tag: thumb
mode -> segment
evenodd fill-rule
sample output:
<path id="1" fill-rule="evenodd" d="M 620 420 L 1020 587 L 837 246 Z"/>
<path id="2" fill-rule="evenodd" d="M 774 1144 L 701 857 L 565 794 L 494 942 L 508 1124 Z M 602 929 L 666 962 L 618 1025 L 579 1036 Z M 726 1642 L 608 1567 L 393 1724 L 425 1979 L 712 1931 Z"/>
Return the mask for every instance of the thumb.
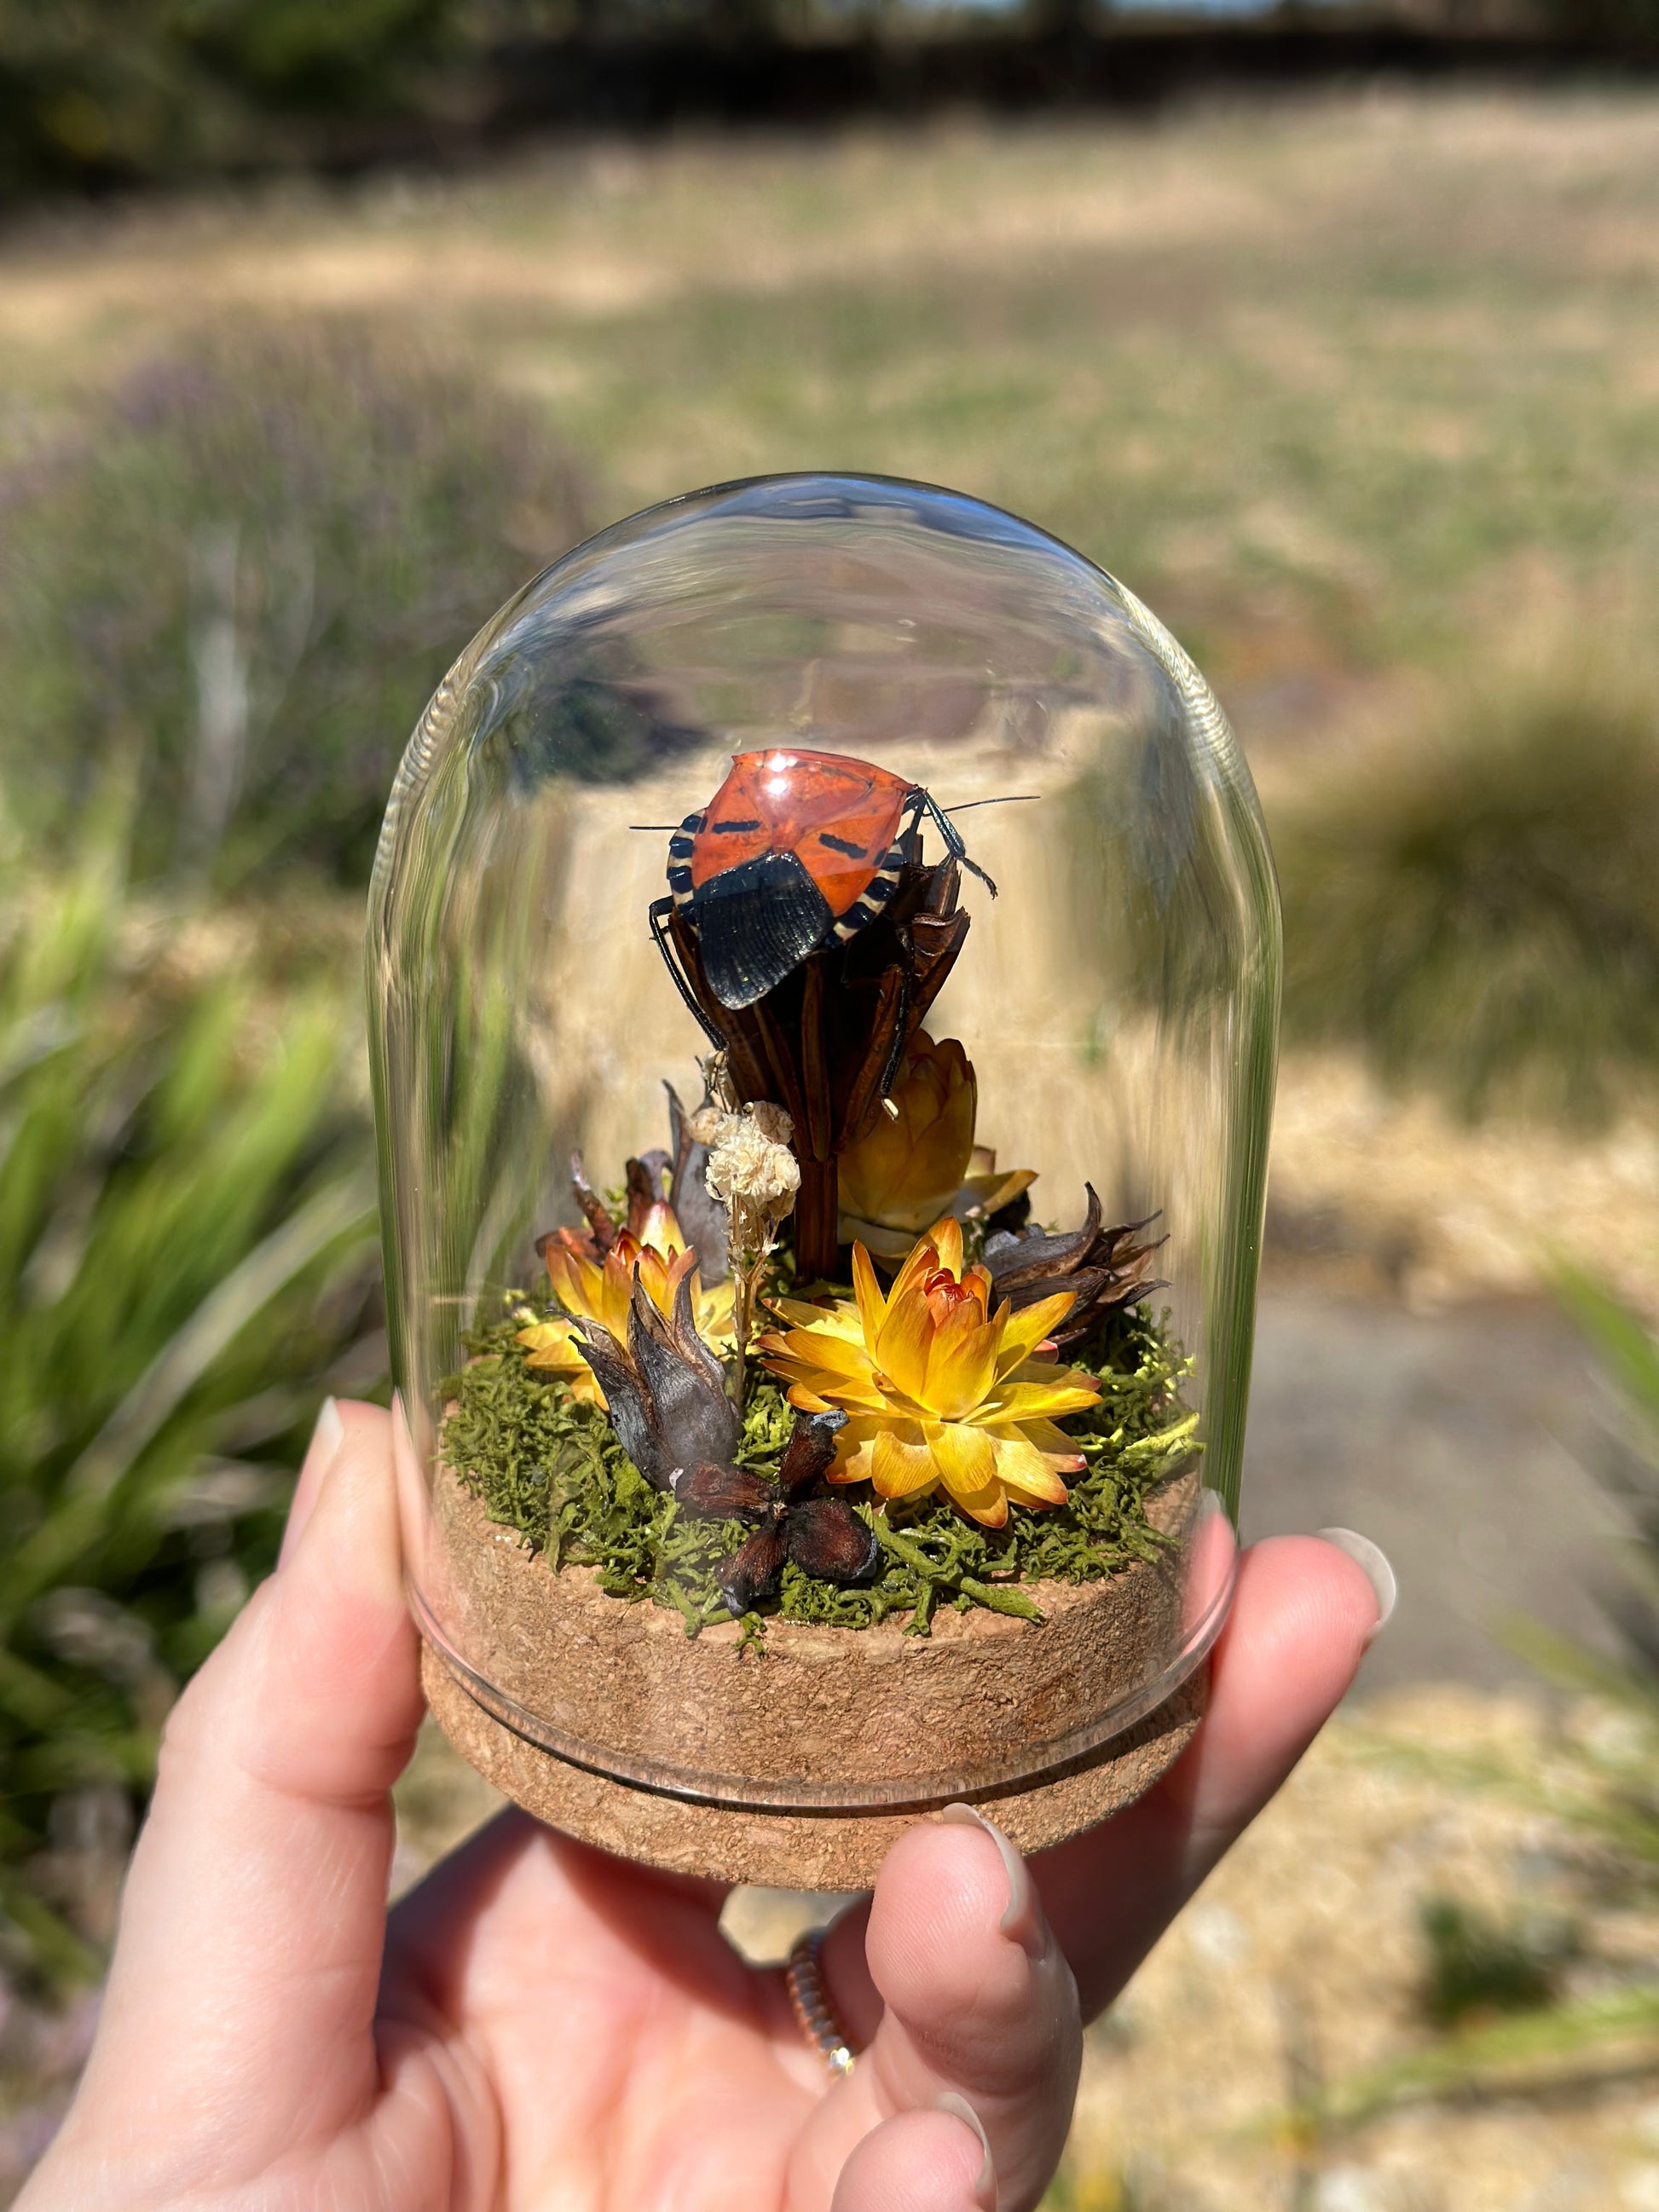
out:
<path id="1" fill-rule="evenodd" d="M 878 2026 L 853 2070 L 816 2107 L 796 2147 L 788 2202 L 809 2205 L 830 2194 L 824 2179 L 838 2172 L 833 2212 L 969 2212 L 1000 2202 L 1006 2212 L 1036 2204 L 1052 2175 L 1066 2137 L 1081 2059 L 1081 2025 L 1073 1978 L 1048 1926 L 1034 1882 L 1014 1845 L 976 1812 L 957 1804 L 939 1822 L 919 1822 L 896 1841 L 881 1869 L 863 1936 L 869 1978 L 883 2005 Z M 862 1916 L 853 1910 L 838 1923 L 825 1948 L 825 1965 L 836 1974 L 835 1933 L 855 1944 Z M 910 2172 L 910 2156 L 928 2144 L 939 2158 L 924 2179 Z M 969 2131 L 976 2135 L 981 2155 L 963 2167 Z"/>
<path id="2" fill-rule="evenodd" d="M 388 1788 L 410 1756 L 422 1711 L 416 1640 L 402 1592 L 388 1415 L 369 1406 L 326 1407 L 298 1488 L 293 1529 L 281 1563 L 180 1699 L 166 1730 L 155 1798 L 130 1871 L 102 2022 L 77 2109 L 121 2109 L 125 2083 L 153 2108 L 198 2116 L 203 2183 L 216 2168 L 216 2123 L 238 2170 L 258 2171 L 273 2154 L 326 2138 L 367 2108 L 377 2085 L 373 2025 L 393 1830 Z M 158 2149 L 176 2179 L 182 2147 L 175 2136 Z"/>

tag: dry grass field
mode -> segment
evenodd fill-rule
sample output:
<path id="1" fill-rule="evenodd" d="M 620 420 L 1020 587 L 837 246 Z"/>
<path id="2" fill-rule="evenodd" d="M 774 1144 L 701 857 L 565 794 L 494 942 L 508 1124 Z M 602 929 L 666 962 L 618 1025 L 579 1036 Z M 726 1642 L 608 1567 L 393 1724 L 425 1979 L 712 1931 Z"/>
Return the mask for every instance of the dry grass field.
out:
<path id="1" fill-rule="evenodd" d="M 1650 591 L 1654 573 L 1655 277 L 1659 272 L 1659 107 L 1634 95 L 1400 97 L 1386 90 L 1342 100 L 1205 112 L 1162 125 L 1006 130 L 595 148 L 465 180 L 403 179 L 22 229 L 0 260 L 0 366 L 14 422 L 199 320 L 343 311 L 415 325 L 547 404 L 549 424 L 589 465 L 601 511 L 619 512 L 702 483 L 773 468 L 849 465 L 945 481 L 1029 514 L 1119 571 L 1164 612 L 1218 681 L 1252 743 L 1331 726 L 1348 685 L 1535 643 L 1540 619 L 1613 637 Z"/>
<path id="2" fill-rule="evenodd" d="M 1659 103 L 1632 94 L 1409 96 L 1382 88 L 1340 99 L 1203 111 L 1154 126 L 948 127 L 929 134 L 595 145 L 462 179 L 402 178 L 35 222 L 0 250 L 0 450 L 27 447 L 111 374 L 204 326 L 345 314 L 412 332 L 535 402 L 586 477 L 591 512 L 605 518 L 696 484 L 773 468 L 847 465 L 945 481 L 1029 514 L 1123 575 L 1175 628 L 1214 681 L 1248 747 L 1272 817 L 1325 763 L 1407 737 L 1461 688 L 1595 680 L 1602 668 L 1659 697 L 1650 609 L 1659 565 Z M 1488 1143 L 1321 1054 L 1288 1061 L 1275 1177 L 1280 1215 L 1344 1220 L 1343 1236 L 1416 1298 L 1523 1288 L 1546 1239 L 1603 1259 L 1627 1288 L 1659 1304 L 1659 1155 L 1644 1102 L 1595 1137 Z"/>

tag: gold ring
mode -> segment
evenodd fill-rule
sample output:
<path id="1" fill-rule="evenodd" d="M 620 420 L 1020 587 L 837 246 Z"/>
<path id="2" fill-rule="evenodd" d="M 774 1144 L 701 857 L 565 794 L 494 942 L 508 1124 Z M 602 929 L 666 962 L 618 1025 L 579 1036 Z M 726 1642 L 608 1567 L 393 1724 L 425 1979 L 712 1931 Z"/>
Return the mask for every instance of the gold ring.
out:
<path id="1" fill-rule="evenodd" d="M 802 1936 L 793 1947 L 786 1969 L 786 1984 L 794 2014 L 805 2036 L 823 2058 L 833 2078 L 839 2079 L 850 2074 L 857 2062 L 850 2042 L 823 1988 L 819 1956 L 824 1930 L 814 1929 Z"/>

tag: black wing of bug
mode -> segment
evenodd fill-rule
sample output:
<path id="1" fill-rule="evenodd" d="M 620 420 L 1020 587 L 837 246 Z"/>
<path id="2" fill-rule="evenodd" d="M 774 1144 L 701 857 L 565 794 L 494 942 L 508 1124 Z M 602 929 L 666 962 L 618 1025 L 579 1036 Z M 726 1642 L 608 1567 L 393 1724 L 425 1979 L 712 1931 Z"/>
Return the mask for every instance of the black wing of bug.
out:
<path id="1" fill-rule="evenodd" d="M 829 905 L 797 854 L 771 852 L 738 864 L 707 880 L 693 895 L 690 909 L 696 925 L 704 970 L 710 988 L 721 1005 L 735 1009 L 756 1003 L 800 964 L 832 931 L 833 919 Z"/>

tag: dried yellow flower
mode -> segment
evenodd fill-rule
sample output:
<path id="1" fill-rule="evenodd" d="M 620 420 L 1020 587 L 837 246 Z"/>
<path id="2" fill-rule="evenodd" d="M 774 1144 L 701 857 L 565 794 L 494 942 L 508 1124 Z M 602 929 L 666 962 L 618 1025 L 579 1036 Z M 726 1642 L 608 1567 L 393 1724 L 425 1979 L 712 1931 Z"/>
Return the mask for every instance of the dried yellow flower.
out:
<path id="1" fill-rule="evenodd" d="M 989 1278 L 982 1267 L 965 1267 L 960 1224 L 947 1217 L 918 1241 L 884 1298 L 864 1246 L 854 1247 L 854 1301 L 824 1305 L 780 1299 L 775 1309 L 788 1328 L 757 1340 L 765 1365 L 787 1384 L 789 1401 L 800 1411 L 845 1410 L 831 1482 L 870 1481 L 883 1498 L 897 1498 L 942 1486 L 963 1512 L 987 1527 L 1003 1526 L 1011 1496 L 1027 1506 L 1063 1503 L 1068 1495 L 1063 1477 L 1085 1463 L 1055 1418 L 1091 1408 L 1099 1400 L 1097 1380 L 1042 1356 L 1042 1346 L 1074 1302 L 1069 1293 L 1049 1297 L 1015 1316 L 1007 1302 L 988 1311 Z"/>
<path id="2" fill-rule="evenodd" d="M 975 1145 L 976 1085 L 975 1072 L 959 1040 L 935 1042 L 920 1030 L 911 1038 L 884 1113 L 837 1163 L 842 1241 L 862 1241 L 878 1260 L 891 1261 L 905 1255 L 919 1231 L 947 1211 L 960 1218 L 983 1217 L 1010 1203 L 1036 1179 L 1032 1170 L 997 1173 L 994 1153 Z"/>
<path id="3" fill-rule="evenodd" d="M 672 1207 L 660 1201 L 650 1208 L 638 1238 L 624 1230 L 601 1261 L 588 1258 L 574 1245 L 553 1241 L 544 1248 L 549 1276 L 555 1296 L 566 1312 L 598 1322 L 620 1343 L 627 1343 L 629 1310 L 636 1278 L 664 1316 L 671 1314 L 680 1279 L 690 1273 L 693 1315 L 699 1334 L 718 1353 L 731 1346 L 733 1330 L 733 1287 L 728 1281 L 705 1290 L 690 1249 Z M 555 1317 L 532 1322 L 515 1339 L 528 1352 L 527 1366 L 565 1380 L 579 1401 L 605 1406 L 605 1395 L 583 1353 L 580 1334 L 568 1320 Z"/>

